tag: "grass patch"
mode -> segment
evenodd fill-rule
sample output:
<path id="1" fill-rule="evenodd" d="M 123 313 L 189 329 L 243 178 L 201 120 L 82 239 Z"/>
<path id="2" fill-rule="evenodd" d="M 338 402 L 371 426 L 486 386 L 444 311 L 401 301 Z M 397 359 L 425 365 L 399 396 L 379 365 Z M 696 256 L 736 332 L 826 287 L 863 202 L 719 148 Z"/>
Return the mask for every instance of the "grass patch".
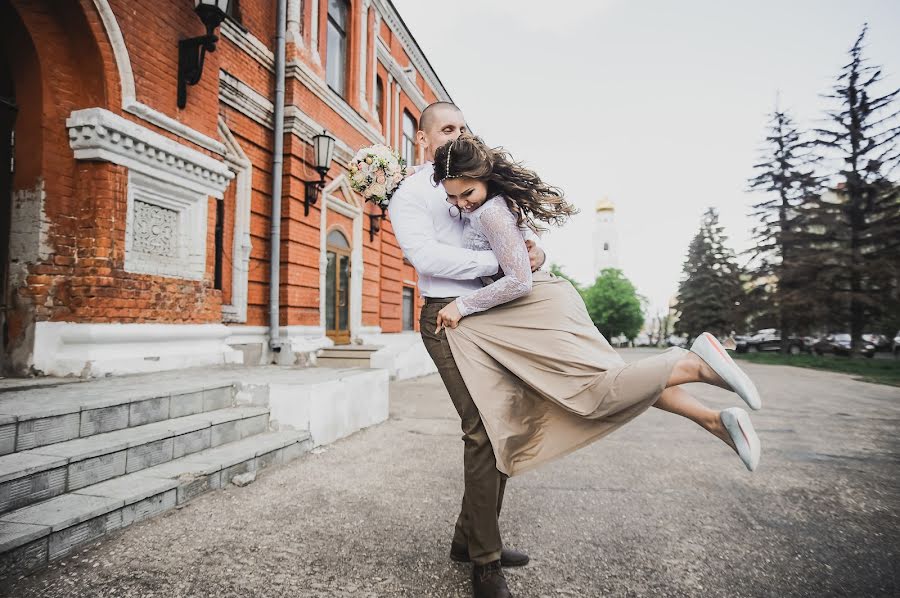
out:
<path id="1" fill-rule="evenodd" d="M 862 358 L 851 359 L 846 357 L 833 356 L 799 355 L 785 355 L 777 353 L 760 352 L 756 353 L 732 354 L 738 359 L 754 363 L 773 365 L 784 365 L 825 370 L 853 375 L 863 381 L 895 386 L 900 386 L 900 359 Z"/>

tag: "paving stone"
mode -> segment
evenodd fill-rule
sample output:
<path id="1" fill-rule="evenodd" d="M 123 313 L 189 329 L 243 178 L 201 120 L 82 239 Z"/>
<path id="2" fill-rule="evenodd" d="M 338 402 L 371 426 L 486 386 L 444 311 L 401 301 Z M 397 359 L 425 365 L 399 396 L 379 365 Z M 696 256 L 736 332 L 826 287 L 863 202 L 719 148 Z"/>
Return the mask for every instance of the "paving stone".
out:
<path id="1" fill-rule="evenodd" d="M 126 475 L 81 489 L 74 494 L 121 499 L 126 506 L 174 489 L 178 486 L 176 481 L 170 479 L 147 477 L 135 475 Z"/>
<path id="2" fill-rule="evenodd" d="M 0 554 L 30 543 L 49 535 L 51 531 L 51 527 L 42 525 L 20 523 L 4 522 L 0 521 Z"/>
<path id="3" fill-rule="evenodd" d="M 129 432 L 124 430 L 115 432 L 75 439 L 65 442 L 33 449 L 28 453 L 53 456 L 63 458 L 68 458 L 69 464 L 95 457 L 124 450 L 129 446 Z"/>
<path id="4" fill-rule="evenodd" d="M 133 524 L 175 508 L 177 501 L 177 489 L 173 487 L 172 489 L 164 492 L 144 499 L 133 504 L 128 505 L 122 509 L 122 527 Z"/>
<path id="5" fill-rule="evenodd" d="M 210 447 L 216 447 L 225 444 L 235 442 L 241 438 L 240 420 L 234 420 L 211 426 L 211 438 Z"/>
<path id="6" fill-rule="evenodd" d="M 173 437 L 174 446 L 172 458 L 175 459 L 207 449 L 211 446 L 211 428 L 208 427 L 201 430 Z"/>
<path id="7" fill-rule="evenodd" d="M 0 425 L 0 455 L 3 455 L 11 453 L 15 450 L 16 430 L 17 426 L 15 422 Z"/>
<path id="8" fill-rule="evenodd" d="M 126 473 L 130 473 L 172 460 L 174 442 L 172 438 L 167 438 L 162 440 L 138 445 L 127 450 Z"/>
<path id="9" fill-rule="evenodd" d="M 130 408 L 129 404 L 121 404 L 108 407 L 86 410 L 81 412 L 81 421 L 80 436 L 84 437 L 125 428 L 129 427 L 129 420 Z"/>
<path id="10" fill-rule="evenodd" d="M 165 396 L 134 402 L 130 404 L 130 412 L 129 425 L 133 427 L 164 420 L 169 418 L 170 397 Z"/>
<path id="11" fill-rule="evenodd" d="M 60 457 L 49 455 L 43 455 L 31 453 L 15 453 L 0 457 L 0 482 L 16 479 L 20 477 L 66 465 L 67 461 L 66 457 Z"/>
<path id="12" fill-rule="evenodd" d="M 6 512 L 63 494 L 66 490 L 67 466 L 62 466 L 54 469 L 39 472 L 5 482 L 0 483 L 0 513 Z"/>
<path id="13" fill-rule="evenodd" d="M 25 451 L 36 447 L 69 440 L 79 437 L 80 429 L 80 412 L 63 415 L 23 421 L 19 421 L 17 425 L 16 451 Z"/>
<path id="14" fill-rule="evenodd" d="M 122 507 L 125 503 L 122 499 L 106 497 L 90 496 L 71 493 L 0 516 L 0 521 L 4 522 L 21 523 L 50 526 L 53 533 L 86 521 L 102 516 Z"/>
<path id="15" fill-rule="evenodd" d="M 233 403 L 233 390 L 231 385 L 222 387 L 206 389 L 203 390 L 203 411 L 209 411 L 231 407 Z"/>
<path id="16" fill-rule="evenodd" d="M 49 537 L 45 537 L 0 555 L 0 579 L 8 578 L 17 575 L 23 575 L 42 568 L 48 563 Z"/>
<path id="17" fill-rule="evenodd" d="M 68 490 L 70 491 L 101 482 L 126 473 L 126 457 L 127 451 L 123 450 L 98 457 L 77 462 L 69 465 L 68 472 Z"/>
<path id="18" fill-rule="evenodd" d="M 203 411 L 204 403 L 204 391 L 184 394 L 174 394 L 171 396 L 170 413 L 170 417 L 175 418 L 200 413 Z"/>
<path id="19" fill-rule="evenodd" d="M 268 424 L 268 414 L 263 414 L 257 416 L 251 417 L 241 420 L 239 425 L 241 438 L 246 438 L 254 435 L 261 434 L 266 431 Z"/>
<path id="20" fill-rule="evenodd" d="M 89 543 L 123 526 L 123 509 L 118 509 L 112 512 L 52 533 L 49 538 L 48 555 L 48 561 L 54 561 L 70 553 L 82 545 Z M 98 497 L 85 497 L 89 499 Z"/>

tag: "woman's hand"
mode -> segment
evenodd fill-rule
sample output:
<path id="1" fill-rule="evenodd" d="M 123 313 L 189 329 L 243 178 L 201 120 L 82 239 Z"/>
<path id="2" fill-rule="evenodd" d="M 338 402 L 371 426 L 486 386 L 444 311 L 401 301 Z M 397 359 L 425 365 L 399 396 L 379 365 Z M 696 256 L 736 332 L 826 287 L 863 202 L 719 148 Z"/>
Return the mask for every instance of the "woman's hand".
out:
<path id="1" fill-rule="evenodd" d="M 438 334 L 443 327 L 452 329 L 457 327 L 462 317 L 455 300 L 440 310 L 437 316 L 437 327 L 434 334 Z"/>

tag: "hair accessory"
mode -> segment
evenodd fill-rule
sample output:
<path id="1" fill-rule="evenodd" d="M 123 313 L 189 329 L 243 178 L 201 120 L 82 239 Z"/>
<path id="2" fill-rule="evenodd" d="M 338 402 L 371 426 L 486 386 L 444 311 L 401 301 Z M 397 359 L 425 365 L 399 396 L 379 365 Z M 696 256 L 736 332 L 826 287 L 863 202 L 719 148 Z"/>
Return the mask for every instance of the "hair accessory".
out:
<path id="1" fill-rule="evenodd" d="M 445 176 L 444 179 L 458 178 L 462 175 L 456 175 L 450 176 L 450 161 L 453 144 L 455 144 L 456 140 L 452 140 L 448 148 L 445 172 Z"/>

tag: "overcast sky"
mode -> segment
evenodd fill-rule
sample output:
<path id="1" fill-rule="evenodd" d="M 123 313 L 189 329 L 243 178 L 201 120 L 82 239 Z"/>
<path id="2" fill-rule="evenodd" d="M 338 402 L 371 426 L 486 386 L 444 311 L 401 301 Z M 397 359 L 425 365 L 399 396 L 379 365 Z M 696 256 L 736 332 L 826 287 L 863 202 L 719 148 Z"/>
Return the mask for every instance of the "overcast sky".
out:
<path id="1" fill-rule="evenodd" d="M 676 292 L 687 247 L 707 206 L 717 206 L 733 247 L 740 252 L 751 245 L 749 207 L 756 196 L 745 191 L 777 93 L 802 126 L 815 125 L 825 103 L 818 95 L 827 91 L 865 21 L 870 25 L 867 56 L 886 70 L 886 88 L 900 87 L 900 0 L 756 0 L 752 2 L 725 2 L 718 0 L 519 0 L 393 0 L 396 7 L 454 99 L 478 133 L 491 145 L 502 145 L 566 193 L 582 211 L 570 224 L 547 235 L 553 261 L 584 283 L 594 279 L 591 239 L 595 201 L 607 195 L 615 203 L 620 243 L 620 266 L 656 309 Z"/>

